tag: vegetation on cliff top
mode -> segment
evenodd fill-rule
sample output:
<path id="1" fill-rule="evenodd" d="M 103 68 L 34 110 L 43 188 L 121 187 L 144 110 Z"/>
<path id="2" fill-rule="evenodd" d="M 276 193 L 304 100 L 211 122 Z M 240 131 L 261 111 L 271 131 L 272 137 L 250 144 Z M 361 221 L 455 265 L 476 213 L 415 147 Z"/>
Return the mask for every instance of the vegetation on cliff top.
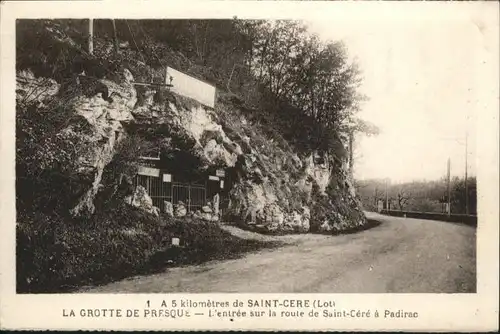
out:
<path id="1" fill-rule="evenodd" d="M 340 42 L 322 43 L 317 36 L 308 33 L 305 26 L 297 21 L 213 20 L 145 20 L 136 21 L 116 20 L 118 43 L 128 47 L 120 47 L 118 53 L 113 50 L 113 33 L 111 20 L 95 20 L 94 54 L 90 55 L 85 51 L 88 20 L 24 21 L 20 20 L 17 25 L 17 70 L 29 68 L 38 76 L 50 77 L 61 83 L 71 79 L 75 72 L 81 71 L 82 62 L 93 63 L 91 74 L 99 78 L 119 76 L 120 68 L 129 68 L 137 81 L 165 82 L 165 66 L 170 66 L 217 85 L 219 92 L 233 94 L 235 100 L 251 110 L 259 110 L 264 117 L 286 110 L 279 123 L 287 140 L 308 151 L 319 149 L 332 149 L 329 143 L 339 141 L 335 137 L 356 130 L 370 132 L 365 123 L 357 121 L 355 114 L 364 98 L 358 92 L 361 76 L 356 64 L 349 61 L 346 47 Z M 43 35 L 59 33 L 58 43 L 44 43 L 55 39 Z M 272 126 L 279 120 L 274 117 Z"/>

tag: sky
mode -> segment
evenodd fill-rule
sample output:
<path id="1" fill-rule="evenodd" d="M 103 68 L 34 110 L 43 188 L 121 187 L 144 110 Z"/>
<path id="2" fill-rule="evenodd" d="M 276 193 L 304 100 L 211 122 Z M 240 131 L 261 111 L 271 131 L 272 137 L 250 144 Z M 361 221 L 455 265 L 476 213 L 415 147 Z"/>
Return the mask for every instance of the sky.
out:
<path id="1" fill-rule="evenodd" d="M 354 174 L 356 179 L 389 178 L 396 182 L 438 179 L 446 175 L 447 158 L 451 160 L 451 175 L 463 176 L 465 172 L 466 138 L 467 138 L 468 175 L 476 175 L 476 124 L 479 101 L 479 90 L 489 87 L 495 87 L 498 80 L 498 73 L 492 73 L 490 77 L 479 77 L 478 70 L 485 60 L 484 54 L 490 52 L 491 40 L 485 41 L 484 27 L 480 23 L 467 20 L 450 18 L 439 20 L 435 18 L 426 20 L 413 18 L 381 22 L 376 20 L 359 22 L 343 21 L 335 23 L 330 20 L 307 21 L 310 31 L 316 33 L 324 40 L 343 40 L 347 47 L 351 58 L 357 61 L 363 73 L 363 84 L 360 91 L 370 97 L 357 116 L 376 124 L 382 132 L 376 137 L 357 137 L 355 156 Z"/>

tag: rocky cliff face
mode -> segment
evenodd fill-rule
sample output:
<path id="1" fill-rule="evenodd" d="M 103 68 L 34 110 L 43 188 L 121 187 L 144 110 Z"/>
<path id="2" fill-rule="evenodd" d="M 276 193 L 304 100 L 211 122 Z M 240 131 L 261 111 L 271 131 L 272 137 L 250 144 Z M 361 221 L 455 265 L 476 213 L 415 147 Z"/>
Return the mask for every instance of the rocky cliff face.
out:
<path id="1" fill-rule="evenodd" d="M 133 76 L 127 69 L 123 74 L 124 80 L 119 83 L 104 79 L 99 81 L 107 87 L 112 101 L 105 100 L 100 92 L 92 96 L 79 95 L 71 99 L 68 104 L 75 114 L 83 117 L 87 123 L 84 131 L 70 124 L 59 131 L 62 137 L 79 137 L 81 146 L 86 148 L 80 158 L 75 173 L 93 180 L 91 185 L 70 210 L 73 215 L 92 214 L 95 210 L 95 198 L 100 189 L 103 172 L 115 155 L 117 144 L 129 135 L 127 128 L 142 126 L 153 132 L 157 129 L 159 142 L 164 143 L 162 149 L 168 151 L 183 150 L 200 159 L 205 167 L 215 166 L 230 168 L 233 172 L 232 188 L 229 194 L 229 203 L 226 213 L 228 218 L 261 231 L 308 232 L 311 228 L 311 209 L 320 196 L 328 199 L 327 188 L 335 184 L 337 188 L 332 190 L 342 195 L 343 200 L 333 205 L 330 217 L 320 222 L 316 222 L 318 231 L 330 231 L 364 224 L 364 218 L 358 209 L 359 205 L 345 173 L 340 166 L 335 167 L 334 159 L 326 154 L 320 155 L 315 152 L 301 158 L 290 149 L 265 138 L 256 125 L 247 121 L 240 110 L 224 103 L 213 111 L 193 101 L 165 92 L 161 98 L 153 91 L 147 91 L 143 100 L 138 104 L 136 90 L 132 84 Z M 47 78 L 36 78 L 32 73 L 24 71 L 18 75 L 18 98 L 25 96 L 33 88 L 45 85 L 44 94 L 36 94 L 39 104 L 58 93 L 57 83 Z M 339 206 L 352 207 L 341 214 Z"/>
<path id="2" fill-rule="evenodd" d="M 74 168 L 74 175 L 92 181 L 69 210 L 75 216 L 95 213 L 96 207 L 96 197 L 102 189 L 103 174 L 115 157 L 120 142 L 132 135 L 145 136 L 146 140 L 153 141 L 165 153 L 181 151 L 200 160 L 201 168 L 223 167 L 230 171 L 231 190 L 228 195 L 229 202 L 224 213 L 225 219 L 259 231 L 272 232 L 306 232 L 310 231 L 331 232 L 355 227 L 365 224 L 365 219 L 347 174 L 338 159 L 326 153 L 311 152 L 299 154 L 279 136 L 271 138 L 263 132 L 258 124 L 247 119 L 245 111 L 221 95 L 214 110 L 207 108 L 196 102 L 166 91 L 147 90 L 139 95 L 132 83 L 134 79 L 130 70 L 126 69 L 121 73 L 116 73 L 113 80 L 105 79 L 76 80 L 70 85 L 76 90 L 65 104 L 78 123 L 70 118 L 65 126 L 60 129 L 57 135 L 62 141 L 77 138 L 76 148 L 80 153 Z M 51 78 L 36 77 L 29 69 L 17 72 L 17 100 L 37 104 L 40 109 L 51 100 L 61 95 L 61 85 Z M 92 85 L 101 87 L 93 90 Z"/>

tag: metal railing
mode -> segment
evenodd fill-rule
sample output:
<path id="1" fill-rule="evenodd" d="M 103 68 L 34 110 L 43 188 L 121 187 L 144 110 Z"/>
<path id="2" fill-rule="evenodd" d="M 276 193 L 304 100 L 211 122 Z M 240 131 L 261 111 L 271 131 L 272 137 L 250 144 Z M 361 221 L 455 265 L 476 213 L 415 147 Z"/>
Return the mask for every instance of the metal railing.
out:
<path id="1" fill-rule="evenodd" d="M 174 205 L 181 201 L 186 205 L 186 209 L 190 212 L 201 210 L 203 206 L 207 205 L 206 192 L 206 186 L 201 185 L 197 185 L 186 183 L 172 183 L 172 202 Z"/>
<path id="2" fill-rule="evenodd" d="M 201 210 L 203 206 L 207 205 L 206 190 L 206 185 L 175 182 L 163 182 L 162 178 L 144 175 L 137 175 L 135 179 L 135 187 L 140 185 L 144 187 L 151 198 L 154 206 L 158 207 L 163 212 L 165 212 L 165 200 L 175 205 L 182 201 L 185 205 L 188 212 L 193 212 L 197 210 Z"/>

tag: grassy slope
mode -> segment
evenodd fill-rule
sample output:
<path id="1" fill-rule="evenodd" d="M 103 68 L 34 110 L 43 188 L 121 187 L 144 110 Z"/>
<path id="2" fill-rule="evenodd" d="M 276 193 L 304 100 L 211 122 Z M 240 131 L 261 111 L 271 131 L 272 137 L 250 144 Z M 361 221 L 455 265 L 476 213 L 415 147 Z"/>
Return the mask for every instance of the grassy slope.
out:
<path id="1" fill-rule="evenodd" d="M 29 215 L 24 212 L 18 212 L 17 237 L 17 293 L 44 293 L 67 292 L 81 285 L 101 284 L 134 275 L 160 271 L 171 266 L 199 263 L 215 259 L 227 259 L 237 257 L 243 253 L 277 245 L 276 243 L 240 239 L 223 230 L 215 224 L 192 219 L 175 220 L 167 217 L 158 218 L 125 205 L 120 205 L 98 214 L 89 220 L 77 220 L 66 217 L 58 217 L 37 212 Z M 171 246 L 172 237 L 180 238 L 181 247 Z"/>

